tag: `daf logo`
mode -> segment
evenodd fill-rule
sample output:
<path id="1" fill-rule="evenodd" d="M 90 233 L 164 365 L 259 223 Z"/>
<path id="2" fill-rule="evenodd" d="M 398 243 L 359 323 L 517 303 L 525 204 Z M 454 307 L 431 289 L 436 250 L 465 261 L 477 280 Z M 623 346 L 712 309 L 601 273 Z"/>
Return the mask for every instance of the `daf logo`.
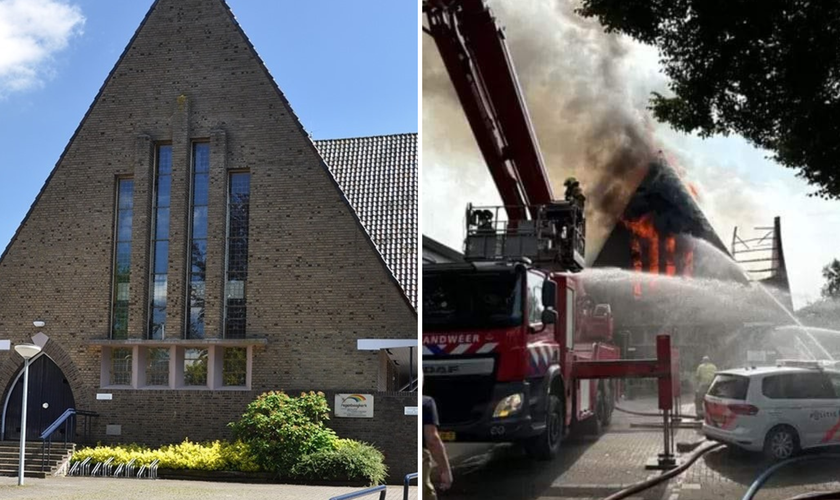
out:
<path id="1" fill-rule="evenodd" d="M 442 375 L 455 374 L 460 371 L 460 367 L 457 365 L 427 365 L 422 368 L 425 375 Z"/>
<path id="2" fill-rule="evenodd" d="M 463 376 L 486 375 L 492 374 L 495 362 L 493 358 L 481 358 L 477 359 L 441 360 L 434 360 L 424 361 L 423 368 L 424 375 L 429 376 Z"/>

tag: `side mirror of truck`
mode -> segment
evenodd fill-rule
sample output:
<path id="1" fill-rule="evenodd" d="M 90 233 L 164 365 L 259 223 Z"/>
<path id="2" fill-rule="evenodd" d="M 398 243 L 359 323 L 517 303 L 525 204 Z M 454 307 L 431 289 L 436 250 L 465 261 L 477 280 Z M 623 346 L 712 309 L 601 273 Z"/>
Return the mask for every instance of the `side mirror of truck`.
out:
<path id="1" fill-rule="evenodd" d="M 554 308 L 548 307 L 542 311 L 541 316 L 541 326 L 538 328 L 534 326 L 529 326 L 529 333 L 535 334 L 543 332 L 549 324 L 556 324 L 558 320 L 558 314 Z"/>
<path id="2" fill-rule="evenodd" d="M 557 284 L 552 281 L 547 279 L 543 284 L 542 291 L 542 303 L 545 308 L 552 308 L 556 307 Z"/>
<path id="3" fill-rule="evenodd" d="M 552 307 L 548 307 L 542 311 L 541 322 L 542 320 L 543 325 L 556 324 L 558 320 L 558 314 L 556 310 Z"/>

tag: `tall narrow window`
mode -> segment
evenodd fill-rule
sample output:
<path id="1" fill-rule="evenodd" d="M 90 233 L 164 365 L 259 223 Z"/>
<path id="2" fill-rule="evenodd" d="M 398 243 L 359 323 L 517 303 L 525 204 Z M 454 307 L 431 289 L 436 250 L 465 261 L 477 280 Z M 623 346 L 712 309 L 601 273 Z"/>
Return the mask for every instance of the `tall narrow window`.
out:
<path id="1" fill-rule="evenodd" d="M 207 238 L 207 217 L 209 182 L 209 143 L 195 143 L 193 153 L 192 206 L 192 229 L 190 245 L 189 307 L 189 319 L 186 337 L 190 339 L 203 339 L 205 335 L 205 290 L 206 268 Z"/>
<path id="2" fill-rule="evenodd" d="M 245 287 L 247 276 L 248 256 L 249 209 L 250 187 L 250 174 L 246 172 L 239 172 L 230 174 L 229 185 L 228 208 L 228 229 L 225 304 L 225 338 L 244 338 L 246 331 L 246 292 Z"/>
<path id="3" fill-rule="evenodd" d="M 158 148 L 157 170 L 155 181 L 154 220 L 154 228 L 152 244 L 153 252 L 152 259 L 153 265 L 151 295 L 151 313 L 149 333 L 149 339 L 165 339 L 165 328 L 167 312 L 167 282 L 169 243 L 170 200 L 171 185 L 172 149 L 170 145 L 163 145 Z"/>
<path id="4" fill-rule="evenodd" d="M 117 190 L 117 212 L 115 234 L 116 245 L 114 267 L 114 287 L 112 307 L 112 329 L 111 336 L 115 339 L 126 339 L 128 335 L 128 320 L 131 248 L 133 207 L 133 179 L 119 179 Z"/>

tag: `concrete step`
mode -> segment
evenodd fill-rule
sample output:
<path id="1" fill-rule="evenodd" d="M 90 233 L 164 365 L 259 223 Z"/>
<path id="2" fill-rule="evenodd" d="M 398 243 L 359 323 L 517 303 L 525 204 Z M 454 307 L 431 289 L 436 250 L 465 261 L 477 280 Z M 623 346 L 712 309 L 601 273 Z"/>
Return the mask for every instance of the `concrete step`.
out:
<path id="1" fill-rule="evenodd" d="M 0 449 L 7 448 L 12 448 L 16 449 L 19 448 L 19 441 L 0 441 Z M 42 445 L 42 441 L 27 441 L 24 445 L 28 448 L 32 447 L 36 447 L 40 448 Z M 63 440 L 58 442 L 53 440 L 53 447 L 60 446 L 64 446 Z M 75 443 L 68 443 L 67 447 L 71 446 L 75 446 Z"/>
<path id="2" fill-rule="evenodd" d="M 49 459 L 44 462 L 46 467 L 52 468 L 65 461 L 66 457 L 61 458 Z M 6 468 L 10 467 L 17 468 L 19 461 L 17 460 L 2 460 L 0 463 L 0 468 Z M 41 458 L 34 458 L 30 459 L 28 458 L 24 460 L 27 467 L 31 465 L 36 466 L 40 469 L 42 462 Z"/>
<path id="3" fill-rule="evenodd" d="M 75 449 L 75 444 L 53 443 L 44 463 L 45 472 L 42 469 L 43 448 L 41 442 L 27 442 L 24 455 L 25 463 L 25 477 L 41 478 L 53 475 L 56 469 L 68 459 Z M 0 476 L 18 476 L 19 452 L 19 442 L 0 442 Z"/>
<path id="4" fill-rule="evenodd" d="M 26 478 L 38 478 L 43 479 L 47 477 L 52 475 L 52 472 L 41 472 L 40 469 L 36 470 L 31 470 L 26 466 L 24 476 Z M 5 468 L 0 468 L 0 476 L 5 476 L 18 477 L 18 469 L 16 468 L 13 470 Z"/>
<path id="5" fill-rule="evenodd" d="M 24 457 L 26 461 L 33 460 L 37 459 L 39 462 L 42 458 L 46 458 L 48 460 L 58 460 L 68 456 L 72 452 L 66 452 L 62 454 L 50 454 L 45 457 L 39 453 L 35 454 L 25 453 Z M 0 463 L 7 462 L 12 462 L 17 463 L 19 459 L 19 454 L 11 454 L 4 456 L 0 456 Z"/>
<path id="6" fill-rule="evenodd" d="M 36 461 L 25 461 L 25 469 L 30 470 L 41 470 L 41 461 L 40 460 Z M 12 469 L 17 470 L 18 466 L 18 462 L 2 462 L 0 465 L 0 469 Z M 55 469 L 55 468 L 64 461 L 55 460 L 57 461 L 50 461 L 45 464 L 45 470 L 51 470 Z"/>
<path id="7" fill-rule="evenodd" d="M 0 461 L 4 458 L 10 458 L 19 456 L 19 450 L 0 450 Z M 64 456 L 69 453 L 73 453 L 73 450 L 64 450 L 66 449 L 56 450 L 54 449 L 49 451 L 46 455 L 51 456 Z M 32 456 L 36 456 L 40 457 L 45 453 L 40 449 L 35 450 L 31 449 L 26 449 L 24 455 L 27 457 Z"/>

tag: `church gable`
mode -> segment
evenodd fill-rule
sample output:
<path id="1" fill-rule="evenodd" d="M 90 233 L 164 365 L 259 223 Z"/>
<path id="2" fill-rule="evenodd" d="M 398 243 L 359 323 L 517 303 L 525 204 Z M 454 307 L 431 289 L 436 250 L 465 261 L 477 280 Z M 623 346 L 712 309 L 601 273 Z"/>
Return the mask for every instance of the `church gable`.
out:
<path id="1" fill-rule="evenodd" d="M 354 351 L 356 338 L 415 338 L 416 315 L 325 166 L 314 146 L 225 3 L 220 0 L 157 0 L 109 76 L 0 262 L 0 283 L 17 291 L 0 306 L 14 324 L 28 322 L 32 304 L 61 319 L 63 335 L 92 342 L 153 341 L 204 339 L 256 339 L 269 344 L 268 353 L 279 355 L 284 346 L 311 344 L 314 331 L 325 359 L 285 354 L 280 364 L 286 380 L 314 381 L 341 378 L 350 385 L 375 386 L 375 372 L 357 370 L 359 361 L 372 355 Z M 247 221 L 236 236 L 229 233 L 236 216 Z M 231 328 L 231 313 L 239 314 L 239 325 Z"/>

